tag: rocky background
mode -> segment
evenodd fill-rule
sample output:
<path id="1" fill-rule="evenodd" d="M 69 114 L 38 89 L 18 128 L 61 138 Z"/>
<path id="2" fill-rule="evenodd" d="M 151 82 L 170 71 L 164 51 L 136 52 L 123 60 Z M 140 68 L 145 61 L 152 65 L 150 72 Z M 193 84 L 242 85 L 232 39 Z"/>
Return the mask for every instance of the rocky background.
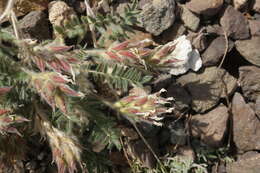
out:
<path id="1" fill-rule="evenodd" d="M 203 67 L 197 72 L 190 71 L 182 75 L 174 76 L 162 75 L 152 83 L 152 87 L 155 92 L 164 87 L 167 91 L 166 96 L 175 98 L 175 111 L 174 116 L 165 118 L 165 127 L 155 127 L 144 122 L 139 124 L 143 134 L 158 155 L 163 156 L 168 153 L 189 157 L 197 163 L 206 163 L 208 172 L 217 173 L 259 173 L 260 167 L 260 0 L 139 0 L 138 5 L 141 10 L 138 18 L 140 22 L 134 33 L 129 33 L 131 39 L 138 40 L 149 38 L 160 44 L 164 44 L 186 34 L 193 46 L 200 52 Z M 36 4 L 32 1 L 18 0 L 17 14 L 19 18 L 19 27 L 27 38 L 35 39 L 42 41 L 53 38 L 52 17 L 55 17 L 55 9 L 48 9 L 49 0 L 43 0 Z M 51 161 L 51 155 L 47 146 L 35 146 L 32 142 L 32 147 L 36 148 L 21 167 L 26 172 L 55 172 L 55 169 L 48 165 Z M 129 146 L 132 155 L 139 159 L 144 167 L 152 168 L 156 165 L 156 160 L 146 146 L 133 129 L 125 127 L 122 131 L 129 141 Z M 60 5 L 75 15 L 85 15 L 84 1 L 76 0 L 67 0 Z M 111 152 L 110 159 L 115 167 L 113 172 L 126 172 L 127 162 L 122 152 Z M 113 9 L 119 12 L 130 2 L 126 0 L 120 0 L 101 4 L 103 12 Z M 6 1 L 0 0 L 0 12 L 2 14 Z M 7 29 L 10 25 L 6 22 L 1 25 Z"/>

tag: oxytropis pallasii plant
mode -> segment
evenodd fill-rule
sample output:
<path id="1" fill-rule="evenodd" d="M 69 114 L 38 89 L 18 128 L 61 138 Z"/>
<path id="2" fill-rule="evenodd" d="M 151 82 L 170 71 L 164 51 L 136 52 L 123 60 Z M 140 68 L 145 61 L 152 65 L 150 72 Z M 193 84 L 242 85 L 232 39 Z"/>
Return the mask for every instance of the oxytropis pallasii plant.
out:
<path id="1" fill-rule="evenodd" d="M 10 8 L 6 16 L 11 21 L 15 34 L 6 31 L 0 27 L 0 165 L 0 169 L 4 169 L 7 165 L 14 169 L 20 161 L 24 160 L 29 149 L 27 145 L 34 135 L 40 136 L 38 143 L 47 142 L 52 154 L 52 160 L 56 165 L 59 173 L 88 172 L 105 172 L 98 160 L 103 158 L 97 154 L 103 150 L 117 149 L 121 151 L 124 143 L 120 129 L 121 123 L 127 121 L 135 127 L 139 135 L 142 135 L 135 124 L 142 119 L 158 126 L 163 126 L 162 120 L 165 114 L 170 114 L 174 108 L 172 105 L 174 98 L 166 98 L 161 96 L 162 92 L 168 92 L 163 89 L 152 94 L 146 85 L 162 73 L 174 75 L 184 73 L 189 69 L 198 70 L 202 64 L 198 52 L 192 49 L 190 42 L 183 36 L 164 45 L 159 45 L 149 40 L 145 40 L 137 42 L 131 42 L 124 32 L 130 29 L 136 20 L 135 2 L 132 6 L 126 8 L 123 16 L 110 14 L 106 15 L 96 14 L 87 5 L 88 14 L 79 18 L 75 16 L 58 26 L 54 26 L 55 30 L 55 39 L 40 43 L 36 40 L 24 39 L 17 26 L 16 17 Z M 82 46 L 82 42 L 88 33 L 92 34 L 94 48 Z M 77 42 L 75 45 L 66 45 L 65 38 L 76 38 Z M 108 39 L 113 40 L 113 44 L 108 47 L 102 47 L 102 42 Z M 111 30 L 115 32 L 108 34 Z M 95 41 L 100 38 L 100 42 Z"/>

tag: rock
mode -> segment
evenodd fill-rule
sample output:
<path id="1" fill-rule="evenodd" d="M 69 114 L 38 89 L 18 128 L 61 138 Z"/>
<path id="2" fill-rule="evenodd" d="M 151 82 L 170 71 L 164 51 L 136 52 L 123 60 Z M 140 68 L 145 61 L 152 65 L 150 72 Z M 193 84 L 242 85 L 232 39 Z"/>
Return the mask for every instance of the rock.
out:
<path id="1" fill-rule="evenodd" d="M 131 128 L 123 127 L 120 129 L 122 136 L 129 138 L 127 139 L 130 140 L 135 140 L 139 138 L 139 136 L 135 130 Z"/>
<path id="2" fill-rule="evenodd" d="M 187 89 L 191 95 L 192 101 L 192 107 L 196 112 L 201 113 L 202 113 L 208 110 L 217 105 L 221 97 L 225 97 L 225 91 L 224 86 L 227 85 L 228 95 L 229 95 L 234 91 L 237 86 L 237 84 L 236 79 L 223 69 L 219 69 L 216 67 L 210 67 L 203 70 L 198 73 L 191 72 L 185 75 L 184 75 L 177 79 L 177 82 L 181 83 Z M 224 81 L 224 85 L 222 81 Z"/>
<path id="3" fill-rule="evenodd" d="M 183 146 L 179 148 L 178 147 L 178 151 L 176 155 L 176 156 L 180 157 L 184 159 L 188 159 L 194 161 L 196 157 L 195 154 L 195 153 L 191 147 L 187 146 Z"/>
<path id="4" fill-rule="evenodd" d="M 224 36 L 224 32 L 222 28 L 222 27 L 217 24 L 213 24 L 215 25 L 208 25 L 206 28 L 206 32 L 209 34 L 219 36 Z"/>
<path id="5" fill-rule="evenodd" d="M 185 89 L 179 84 L 173 83 L 165 90 L 167 90 L 166 97 L 173 97 L 175 105 L 174 103 L 175 111 L 174 109 L 175 114 L 179 114 L 183 112 L 188 109 L 190 104 L 191 104 L 191 97 Z"/>
<path id="6" fill-rule="evenodd" d="M 46 40 L 47 39 L 51 39 L 51 33 L 48 25 L 49 25 L 47 16 L 44 12 L 40 11 L 33 11 L 28 14 L 21 20 L 19 22 L 19 29 L 21 30 L 22 34 L 25 38 L 36 39 L 40 41 Z"/>
<path id="7" fill-rule="evenodd" d="M 256 100 L 254 109 L 256 114 L 257 114 L 258 117 L 260 117 L 260 96 L 258 96 Z"/>
<path id="8" fill-rule="evenodd" d="M 184 123 L 180 121 L 175 122 L 171 123 L 168 127 L 170 131 L 170 140 L 171 144 L 176 145 L 185 145 L 187 137 L 187 132 L 186 134 Z"/>
<path id="9" fill-rule="evenodd" d="M 161 35 L 157 37 L 157 41 L 158 40 L 164 44 L 165 44 L 170 41 L 174 40 L 182 35 L 184 35 L 185 34 L 187 29 L 183 26 L 185 25 L 179 22 L 177 20 L 171 27 L 164 31 Z"/>
<path id="10" fill-rule="evenodd" d="M 196 137 L 198 137 L 206 144 L 212 147 L 219 147 L 223 144 L 223 140 L 226 132 L 227 130 L 227 124 L 229 116 L 227 107 L 222 104 L 221 105 L 209 112 L 205 114 L 200 114 L 192 116 L 191 123 L 191 127 L 192 135 Z"/>
<path id="11" fill-rule="evenodd" d="M 260 68 L 253 66 L 243 66 L 239 68 L 239 83 L 242 89 L 244 95 L 248 100 L 253 101 L 255 102 L 260 95 Z"/>
<path id="12" fill-rule="evenodd" d="M 163 31 L 167 29 L 174 23 L 175 17 L 174 10 L 175 12 L 175 4 L 174 0 L 153 0 L 152 3 L 146 3 L 143 8 L 141 14 L 140 12 L 140 17 L 139 19 L 145 29 L 149 32 L 156 36 L 161 34 Z"/>
<path id="13" fill-rule="evenodd" d="M 61 1 L 53 1 L 48 5 L 49 19 L 50 21 L 53 26 L 63 26 L 65 22 L 66 22 L 70 20 L 74 17 L 76 16 L 76 14 L 73 9 L 74 8 L 69 7 L 65 2 Z"/>
<path id="14" fill-rule="evenodd" d="M 249 24 L 250 30 L 252 36 L 260 36 L 260 20 L 249 20 Z"/>
<path id="15" fill-rule="evenodd" d="M 206 50 L 202 55 L 202 61 L 204 66 L 211 66 L 216 65 L 220 62 L 223 57 L 226 50 L 226 41 L 225 37 L 221 36 L 213 40 L 209 46 Z M 233 48 L 234 44 L 235 43 L 230 40 L 228 41 L 229 45 L 228 51 L 229 51 Z"/>
<path id="16" fill-rule="evenodd" d="M 200 22 L 200 18 L 198 17 L 194 14 L 188 9 L 184 6 L 182 6 L 182 10 L 180 16 L 180 17 L 184 24 L 187 28 L 193 31 L 197 31 L 199 27 Z"/>
<path id="17" fill-rule="evenodd" d="M 259 13 L 260 13 L 260 0 L 256 0 L 254 1 L 253 10 L 255 11 Z"/>
<path id="18" fill-rule="evenodd" d="M 233 98 L 232 103 L 232 111 L 233 117 L 232 115 L 233 121 L 233 139 L 235 144 L 239 151 L 241 151 L 260 150 L 260 124 L 259 120 L 256 116 L 252 108 L 245 102 L 243 97 L 238 93 L 236 93 Z"/>
<path id="19" fill-rule="evenodd" d="M 246 40 L 240 40 L 235 42 L 236 47 L 238 51 L 246 60 L 255 65 L 260 66 L 260 51 L 259 47 L 260 43 L 260 36 L 255 36 L 250 39 Z"/>
<path id="20" fill-rule="evenodd" d="M 222 6 L 224 1 L 222 0 L 191 0 L 190 2 L 186 3 L 186 7 L 192 11 L 193 12 L 197 14 L 201 14 L 207 16 L 213 16 L 218 13 Z"/>
<path id="21" fill-rule="evenodd" d="M 163 87 L 164 89 L 168 88 L 168 86 L 172 83 L 172 79 L 171 75 L 167 74 L 161 74 L 163 75 L 159 75 L 156 80 L 152 82 L 153 90 L 153 92 L 157 92 L 161 90 Z M 167 92 L 168 94 L 168 89 Z"/>
<path id="22" fill-rule="evenodd" d="M 250 37 L 249 29 L 247 20 L 239 11 L 235 10 L 232 6 L 228 6 L 225 10 L 224 14 L 223 15 L 220 20 L 220 23 L 227 35 L 235 40 L 237 40 L 246 39 Z"/>
<path id="23" fill-rule="evenodd" d="M 173 75 L 178 75 L 186 73 L 190 68 L 194 71 L 198 71 L 201 67 L 202 65 L 202 61 L 199 53 L 198 50 L 192 48 L 191 42 L 187 39 L 185 35 L 183 35 L 175 40 L 168 43 L 160 47 L 157 47 L 157 50 L 164 50 L 174 46 L 174 50 L 172 51 L 167 55 L 158 59 L 158 57 L 156 54 L 150 59 L 157 59 L 161 62 L 160 63 L 167 67 L 161 69 L 164 71 Z"/>
<path id="24" fill-rule="evenodd" d="M 126 159 L 123 153 L 118 151 L 113 151 L 109 153 L 109 160 L 112 161 L 113 164 L 123 166 L 127 166 L 127 164 L 128 164 Z"/>
<path id="25" fill-rule="evenodd" d="M 22 16 L 32 11 L 39 11 L 44 10 L 46 9 L 49 2 L 49 0 L 36 0 L 38 1 L 32 0 L 17 0 L 15 1 L 14 10 L 17 17 Z M 4 11 L 6 7 L 8 0 L 1 0 L 0 3 L 0 13 L 1 15 Z"/>
<path id="26" fill-rule="evenodd" d="M 252 152 L 248 152 L 239 157 L 239 159 L 237 161 L 227 164 L 227 173 L 259 173 L 260 167 L 260 153 L 251 151 Z"/>
<path id="27" fill-rule="evenodd" d="M 76 2 L 72 4 L 76 12 L 80 14 L 86 13 L 86 6 L 84 2 L 82 1 L 76 1 Z"/>
<path id="28" fill-rule="evenodd" d="M 156 160 L 153 155 L 152 153 L 145 144 L 142 140 L 137 140 L 139 141 L 130 141 L 128 145 L 126 146 L 128 147 L 127 150 L 128 153 L 133 159 L 137 159 L 141 162 L 144 167 L 153 168 L 156 166 Z M 146 139 L 150 146 L 157 155 L 158 153 L 158 140 L 155 138 L 149 138 L 147 139 Z"/>
<path id="29" fill-rule="evenodd" d="M 249 1 L 250 0 L 233 0 L 233 2 L 235 9 L 237 9 L 238 10 L 243 8 L 244 7 L 248 5 Z"/>
<path id="30" fill-rule="evenodd" d="M 189 32 L 189 34 L 187 36 L 188 40 L 190 40 L 195 49 L 196 49 L 200 52 L 202 52 L 208 47 L 209 43 L 208 39 L 207 38 L 207 34 L 203 33 L 198 32 L 200 33 Z"/>

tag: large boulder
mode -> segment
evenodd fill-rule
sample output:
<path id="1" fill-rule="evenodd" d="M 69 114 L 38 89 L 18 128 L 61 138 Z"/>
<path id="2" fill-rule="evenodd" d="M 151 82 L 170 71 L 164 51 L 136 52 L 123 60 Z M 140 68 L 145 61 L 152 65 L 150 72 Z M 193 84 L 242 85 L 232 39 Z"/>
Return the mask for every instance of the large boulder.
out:
<path id="1" fill-rule="evenodd" d="M 236 87 L 237 83 L 236 79 L 223 69 L 219 69 L 216 67 L 208 67 L 210 68 L 206 68 L 198 73 L 191 72 L 182 76 L 176 80 L 180 83 L 188 90 L 191 95 L 192 101 L 192 107 L 196 112 L 201 113 L 205 112 L 210 109 L 217 105 L 221 97 L 225 97 L 226 93 L 225 92 L 225 87 L 226 85 L 228 95 L 232 93 Z"/>
<path id="2" fill-rule="evenodd" d="M 192 136 L 198 137 L 206 144 L 207 144 L 212 147 L 219 147 L 223 144 L 223 140 L 227 129 L 227 124 L 229 116 L 227 107 L 221 104 L 221 105 L 216 108 L 213 110 L 205 114 L 200 114 L 192 116 L 191 123 Z"/>
<path id="3" fill-rule="evenodd" d="M 250 37 L 249 29 L 247 20 L 239 11 L 235 10 L 232 6 L 228 6 L 225 10 L 224 14 L 223 15 L 220 20 L 220 23 L 223 28 L 228 36 L 236 40 L 246 39 Z"/>
<path id="4" fill-rule="evenodd" d="M 255 36 L 250 39 L 246 40 L 240 40 L 235 42 L 236 48 L 239 52 L 246 60 L 255 65 L 260 66 L 260 51 L 259 47 L 260 43 L 260 36 Z"/>
<path id="5" fill-rule="evenodd" d="M 146 3 L 142 8 L 142 11 L 140 15 L 139 19 L 145 30 L 151 33 L 156 36 L 161 34 L 164 30 L 168 29 L 174 22 L 175 18 L 175 1 L 173 0 L 154 0 L 150 3 Z"/>
<path id="6" fill-rule="evenodd" d="M 233 117 L 232 115 L 233 121 L 233 138 L 234 142 L 240 152 L 241 151 L 260 150 L 260 122 L 252 108 L 251 108 L 249 104 L 247 104 L 241 94 L 237 93 L 236 93 L 233 98 L 232 103 L 232 111 Z"/>

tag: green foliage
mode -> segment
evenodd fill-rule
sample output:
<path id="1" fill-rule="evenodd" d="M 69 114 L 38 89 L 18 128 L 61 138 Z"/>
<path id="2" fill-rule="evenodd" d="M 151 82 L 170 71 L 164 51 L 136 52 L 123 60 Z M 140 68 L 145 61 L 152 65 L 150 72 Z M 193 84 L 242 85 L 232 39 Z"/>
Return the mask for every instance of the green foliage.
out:
<path id="1" fill-rule="evenodd" d="M 90 65 L 87 65 L 84 69 L 86 72 L 91 74 L 96 81 L 99 80 L 104 81 L 112 88 L 117 89 L 121 89 L 126 92 L 128 90 L 129 86 L 136 86 L 140 87 L 145 83 L 150 81 L 152 77 L 153 76 L 147 75 L 143 75 L 143 73 L 139 70 L 137 68 L 124 66 L 116 64 L 111 64 L 99 62 L 101 63 L 99 64 L 94 67 Z"/>
<path id="2" fill-rule="evenodd" d="M 55 26 L 54 28 L 56 32 L 60 34 L 63 38 L 77 38 L 77 43 L 78 43 L 82 42 L 88 31 L 91 30 L 88 28 L 93 26 L 101 35 L 101 38 L 100 43 L 101 43 L 106 39 L 115 41 L 118 40 L 122 41 L 128 38 L 126 32 L 132 32 L 132 26 L 136 25 L 138 23 L 137 18 L 138 13 L 139 15 L 139 11 L 137 9 L 137 1 L 135 1 L 130 5 L 129 5 L 125 8 L 123 13 L 120 14 L 112 12 L 110 14 L 108 13 L 104 15 L 100 14 L 98 14 L 94 17 L 88 16 L 74 17 L 72 20 L 65 23 L 64 26 Z"/>

